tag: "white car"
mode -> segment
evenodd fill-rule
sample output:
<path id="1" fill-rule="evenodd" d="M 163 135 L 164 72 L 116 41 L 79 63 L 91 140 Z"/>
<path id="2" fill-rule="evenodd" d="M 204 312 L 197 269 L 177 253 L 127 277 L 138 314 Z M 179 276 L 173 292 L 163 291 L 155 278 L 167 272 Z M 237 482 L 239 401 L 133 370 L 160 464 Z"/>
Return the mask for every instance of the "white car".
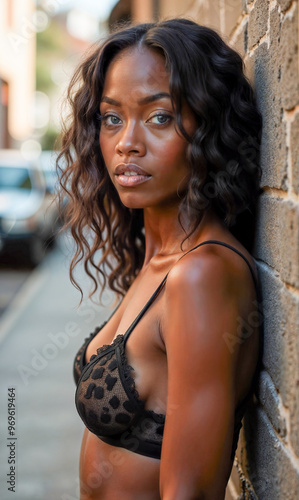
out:
<path id="1" fill-rule="evenodd" d="M 45 150 L 47 151 L 42 151 L 38 160 L 39 160 L 42 169 L 45 176 L 48 190 L 54 194 L 58 188 L 58 179 L 56 169 L 56 160 L 58 153 L 54 151 Z"/>
<path id="2" fill-rule="evenodd" d="M 19 150 L 0 150 L 0 251 L 7 250 L 12 247 L 16 247 L 34 265 L 38 264 L 44 256 L 46 245 L 53 241 L 57 230 L 58 218 L 58 210 L 56 204 L 53 200 L 54 196 L 47 187 L 45 176 L 39 164 L 35 161 L 25 159 Z"/>

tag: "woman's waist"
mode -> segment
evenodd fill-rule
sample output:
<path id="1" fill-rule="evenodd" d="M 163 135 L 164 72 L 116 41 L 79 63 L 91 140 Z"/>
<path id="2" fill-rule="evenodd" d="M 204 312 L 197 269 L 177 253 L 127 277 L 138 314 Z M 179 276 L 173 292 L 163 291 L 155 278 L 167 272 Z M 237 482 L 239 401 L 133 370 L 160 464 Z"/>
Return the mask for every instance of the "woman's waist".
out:
<path id="1" fill-rule="evenodd" d="M 145 498 L 144 494 L 148 491 L 148 500 L 159 500 L 159 480 L 160 460 L 139 454 L 124 448 L 113 446 L 105 442 L 86 429 L 82 444 L 80 462 L 80 476 L 81 498 L 87 500 L 99 497 L 104 500 L 115 498 L 127 498 L 131 500 L 139 498 L 138 494 Z"/>

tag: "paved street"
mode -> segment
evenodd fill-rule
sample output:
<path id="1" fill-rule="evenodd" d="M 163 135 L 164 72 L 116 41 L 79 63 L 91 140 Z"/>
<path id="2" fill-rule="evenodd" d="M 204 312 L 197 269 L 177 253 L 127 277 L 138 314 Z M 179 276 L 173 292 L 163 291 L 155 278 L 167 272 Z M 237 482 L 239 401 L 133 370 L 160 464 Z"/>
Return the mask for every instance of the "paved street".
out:
<path id="1" fill-rule="evenodd" d="M 31 271 L 27 269 L 7 269 L 1 268 L 0 271 L 0 317 L 25 281 L 30 274 Z"/>
<path id="2" fill-rule="evenodd" d="M 72 363 L 76 352 L 87 335 L 109 315 L 112 296 L 108 292 L 105 296 L 105 307 L 96 306 L 87 300 L 78 310 L 79 294 L 69 282 L 68 272 L 69 254 L 69 245 L 63 240 L 28 277 L 0 319 L 1 380 L 0 385 L 0 437 L 1 441 L 0 460 L 0 500 L 78 500 L 78 465 L 81 440 L 84 428 L 74 406 L 75 385 L 72 376 Z M 8 392 L 9 388 L 15 388 L 17 418 L 15 435 L 8 435 Z M 12 463 L 16 452 L 16 494 L 9 491 L 10 484 L 6 482 L 13 478 L 14 471 L 8 463 L 8 458 Z M 85 290 L 88 285 L 85 280 Z M 10 418 L 10 424 L 15 423 Z"/>

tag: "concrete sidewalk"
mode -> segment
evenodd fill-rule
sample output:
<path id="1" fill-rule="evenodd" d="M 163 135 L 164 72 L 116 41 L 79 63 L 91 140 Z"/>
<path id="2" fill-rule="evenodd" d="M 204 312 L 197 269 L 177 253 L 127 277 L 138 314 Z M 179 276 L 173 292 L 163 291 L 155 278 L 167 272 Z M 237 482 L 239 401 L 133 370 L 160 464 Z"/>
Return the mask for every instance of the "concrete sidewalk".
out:
<path id="1" fill-rule="evenodd" d="M 69 282 L 68 271 L 70 253 L 65 244 L 66 239 L 62 238 L 61 242 L 37 269 L 31 274 L 6 312 L 1 319 L 0 328 L 1 375 L 0 380 L 0 438 L 1 442 L 0 459 L 0 500 L 78 500 L 78 469 L 81 440 L 84 427 L 76 411 L 74 403 L 75 386 L 72 374 L 72 365 L 75 354 L 86 336 L 110 314 L 113 295 L 107 292 L 104 297 L 104 307 L 97 306 L 88 300 L 77 310 L 80 295 Z M 8 390 L 11 386 L 16 389 L 16 431 L 14 436 L 8 435 Z M 14 452 L 16 452 L 16 492 L 9 491 L 10 469 L 9 456 L 13 467 Z M 16 450 L 12 447 L 15 440 Z"/>

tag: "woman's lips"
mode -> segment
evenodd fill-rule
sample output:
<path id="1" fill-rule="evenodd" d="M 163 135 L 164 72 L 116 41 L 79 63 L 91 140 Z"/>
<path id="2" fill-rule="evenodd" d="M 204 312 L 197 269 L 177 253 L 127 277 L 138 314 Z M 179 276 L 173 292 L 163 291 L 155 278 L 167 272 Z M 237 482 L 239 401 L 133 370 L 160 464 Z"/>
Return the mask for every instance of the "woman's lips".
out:
<path id="1" fill-rule="evenodd" d="M 151 175 L 147 174 L 142 168 L 135 164 L 129 163 L 131 164 L 125 164 L 123 163 L 116 166 L 114 173 L 115 177 L 118 184 L 124 187 L 132 187 L 140 184 L 150 179 Z"/>
<path id="2" fill-rule="evenodd" d="M 140 184 L 151 179 L 151 176 L 137 175 L 133 175 L 127 176 L 129 175 L 120 174 L 122 175 L 116 175 L 116 180 L 118 184 L 124 187 L 132 187 Z"/>

